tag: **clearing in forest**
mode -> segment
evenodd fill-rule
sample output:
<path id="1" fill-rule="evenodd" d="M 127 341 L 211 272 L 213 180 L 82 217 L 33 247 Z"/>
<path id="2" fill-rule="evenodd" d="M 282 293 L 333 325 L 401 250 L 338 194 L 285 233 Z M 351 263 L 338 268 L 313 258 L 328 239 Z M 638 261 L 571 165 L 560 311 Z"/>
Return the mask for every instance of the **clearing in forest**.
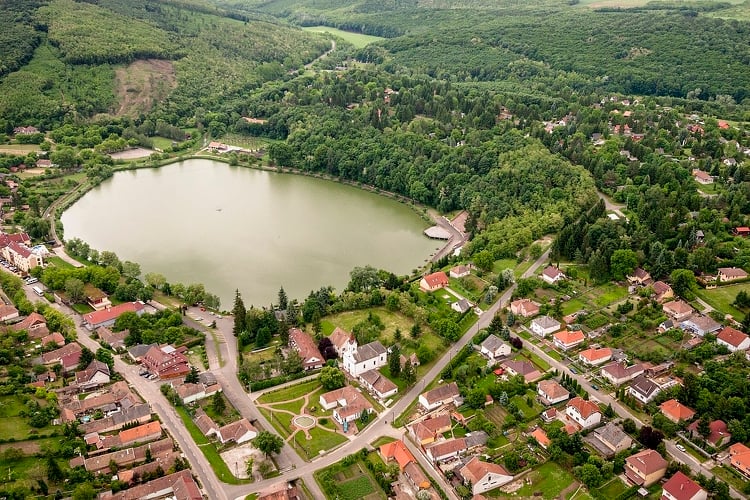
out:
<path id="1" fill-rule="evenodd" d="M 147 59 L 145 60 L 137 60 L 127 66 L 117 69 L 115 78 L 118 101 L 119 106 L 115 114 L 119 116 L 137 116 L 151 110 L 155 103 L 165 98 L 177 85 L 174 66 L 172 61 L 156 59 Z"/>

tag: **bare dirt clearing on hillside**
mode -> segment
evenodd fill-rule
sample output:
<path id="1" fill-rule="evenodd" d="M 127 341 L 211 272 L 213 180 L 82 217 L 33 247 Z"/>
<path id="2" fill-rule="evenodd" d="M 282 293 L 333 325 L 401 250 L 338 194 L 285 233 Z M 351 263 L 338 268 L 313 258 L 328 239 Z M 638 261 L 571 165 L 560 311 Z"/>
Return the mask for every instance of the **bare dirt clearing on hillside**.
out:
<path id="1" fill-rule="evenodd" d="M 173 61 L 153 59 L 135 61 L 126 67 L 117 69 L 115 80 L 119 106 L 116 112 L 116 116 L 135 116 L 150 111 L 155 103 L 165 98 L 177 85 Z"/>

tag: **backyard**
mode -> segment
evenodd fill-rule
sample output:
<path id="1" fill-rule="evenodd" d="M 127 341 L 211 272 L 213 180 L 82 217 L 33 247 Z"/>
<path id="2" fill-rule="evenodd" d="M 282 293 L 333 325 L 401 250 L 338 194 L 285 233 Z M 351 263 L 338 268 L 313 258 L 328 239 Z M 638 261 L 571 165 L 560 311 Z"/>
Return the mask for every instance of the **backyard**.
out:
<path id="1" fill-rule="evenodd" d="M 737 295 L 741 291 L 750 292 L 750 283 L 739 284 L 719 287 L 712 289 L 699 289 L 697 293 L 698 297 L 705 301 L 714 308 L 726 314 L 731 314 L 737 321 L 741 321 L 746 317 L 744 313 L 732 305 Z"/>
<path id="2" fill-rule="evenodd" d="M 339 462 L 314 473 L 315 479 L 329 498 L 337 498 L 341 500 L 383 500 L 387 498 L 364 463 L 360 460 L 348 466 Z"/>
<path id="3" fill-rule="evenodd" d="M 546 462 L 529 473 L 523 478 L 531 481 L 525 481 L 522 487 L 513 493 L 513 497 L 529 498 L 533 497 L 538 499 L 551 500 L 559 497 L 564 490 L 574 483 L 575 479 L 572 475 L 553 462 Z M 486 493 L 486 496 L 497 498 L 505 497 L 508 495 L 498 489 Z"/>

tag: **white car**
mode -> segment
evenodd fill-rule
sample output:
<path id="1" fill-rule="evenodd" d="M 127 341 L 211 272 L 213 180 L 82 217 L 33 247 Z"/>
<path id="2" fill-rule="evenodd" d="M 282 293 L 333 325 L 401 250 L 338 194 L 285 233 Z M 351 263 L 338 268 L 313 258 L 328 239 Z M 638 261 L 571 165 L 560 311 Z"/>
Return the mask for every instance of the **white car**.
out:
<path id="1" fill-rule="evenodd" d="M 683 445 L 679 444 L 677 444 L 676 447 L 679 451 L 684 452 L 686 451 L 685 447 Z"/>

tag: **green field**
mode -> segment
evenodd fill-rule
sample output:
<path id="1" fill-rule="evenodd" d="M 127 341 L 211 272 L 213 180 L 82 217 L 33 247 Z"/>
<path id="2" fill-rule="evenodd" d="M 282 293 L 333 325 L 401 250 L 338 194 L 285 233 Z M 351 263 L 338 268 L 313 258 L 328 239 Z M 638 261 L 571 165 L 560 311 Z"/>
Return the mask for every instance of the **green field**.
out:
<path id="1" fill-rule="evenodd" d="M 317 427 L 313 427 L 308 431 L 312 439 L 308 440 L 303 432 L 297 432 L 294 437 L 293 448 L 304 458 L 310 460 L 318 456 L 321 451 L 328 451 L 349 440 L 340 433 L 328 431 Z"/>
<path id="2" fill-rule="evenodd" d="M 547 462 L 536 469 L 526 476 L 530 481 L 531 484 L 525 484 L 522 488 L 518 490 L 514 496 L 528 498 L 532 497 L 547 500 L 551 500 L 558 497 L 563 490 L 575 481 L 572 475 L 553 462 Z M 541 492 L 541 496 L 536 494 Z"/>
<path id="3" fill-rule="evenodd" d="M 371 43 L 376 42 L 381 40 L 385 40 L 385 38 L 346 31 L 341 30 L 325 26 L 316 26 L 312 27 L 304 27 L 303 30 L 318 33 L 328 33 L 342 39 L 358 48 L 362 48 Z"/>
<path id="4" fill-rule="evenodd" d="M 339 462 L 318 471 L 314 473 L 314 477 L 325 493 L 331 498 L 337 498 L 343 500 L 384 500 L 386 497 L 366 467 L 363 461 L 359 461 L 351 465 L 345 467 Z M 335 485 L 336 491 L 330 491 L 321 480 L 325 472 L 330 472 Z M 370 453 L 366 460 L 379 460 L 377 453 Z"/>
<path id="5" fill-rule="evenodd" d="M 257 401 L 261 403 L 280 403 L 299 398 L 314 391 L 320 387 L 320 383 L 317 379 L 297 384 L 278 390 L 268 392 L 259 397 Z"/>
<path id="6" fill-rule="evenodd" d="M 221 142 L 233 146 L 237 146 L 246 149 L 252 150 L 265 149 L 271 143 L 268 139 L 233 133 L 231 134 L 227 134 L 221 138 Z"/>
<path id="7" fill-rule="evenodd" d="M 699 289 L 697 295 L 715 309 L 727 314 L 731 314 L 737 321 L 741 321 L 746 317 L 744 313 L 732 305 L 737 295 L 740 291 L 750 292 L 750 283 L 743 283 L 734 285 L 724 286 L 709 290 L 705 289 Z"/>

